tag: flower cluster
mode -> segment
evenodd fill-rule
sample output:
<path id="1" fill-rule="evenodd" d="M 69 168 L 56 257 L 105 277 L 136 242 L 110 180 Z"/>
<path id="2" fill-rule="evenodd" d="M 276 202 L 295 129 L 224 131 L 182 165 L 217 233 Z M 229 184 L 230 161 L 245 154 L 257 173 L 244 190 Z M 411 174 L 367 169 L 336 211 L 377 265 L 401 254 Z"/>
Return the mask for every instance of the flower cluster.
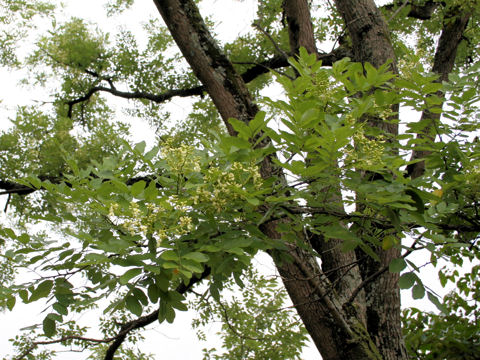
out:
<path id="1" fill-rule="evenodd" d="M 263 181 L 255 164 L 246 165 L 239 162 L 234 162 L 228 170 L 224 170 L 218 167 L 210 167 L 206 172 L 204 177 L 205 183 L 197 188 L 193 200 L 194 204 L 204 203 L 211 204 L 216 211 L 220 212 L 226 207 L 227 203 L 244 198 L 248 193 L 247 188 L 252 185 L 254 189 L 258 189 L 262 186 Z"/>
<path id="2" fill-rule="evenodd" d="M 313 96 L 317 98 L 321 101 L 325 103 L 330 99 L 331 95 L 332 85 L 328 73 L 324 71 L 321 71 L 314 74 L 313 79 L 313 86 L 309 92 Z"/>
<path id="3" fill-rule="evenodd" d="M 198 172 L 201 170 L 200 165 L 200 157 L 196 155 L 196 151 L 194 147 L 190 145 L 182 144 L 178 146 L 173 146 L 171 140 L 167 140 L 162 148 L 162 156 L 166 161 L 172 172 L 179 174 L 187 174 L 193 172 Z"/>
<path id="4" fill-rule="evenodd" d="M 360 128 L 353 137 L 355 148 L 346 150 L 346 157 L 345 164 L 352 164 L 355 168 L 360 169 L 369 170 L 373 168 L 377 168 L 384 165 L 383 156 L 385 152 L 385 140 L 380 136 L 374 139 L 370 139 L 365 136 L 364 131 Z"/>
<path id="5" fill-rule="evenodd" d="M 408 79 L 412 79 L 416 73 L 424 73 L 423 66 L 421 59 L 429 58 L 429 54 L 422 48 L 417 48 L 415 54 L 411 54 L 404 57 L 398 61 L 397 65 L 399 72 L 404 78 Z"/>
<path id="6" fill-rule="evenodd" d="M 179 201 L 176 196 L 172 196 L 166 202 L 167 206 L 162 206 L 155 203 L 147 203 L 141 208 L 138 202 L 131 201 L 127 210 L 122 211 L 118 203 L 112 203 L 110 206 L 108 216 L 117 219 L 122 229 L 132 235 L 140 235 L 144 237 L 151 236 L 157 239 L 159 243 L 168 238 L 186 234 L 194 229 L 194 225 L 191 217 L 187 215 L 187 207 L 185 202 Z"/>

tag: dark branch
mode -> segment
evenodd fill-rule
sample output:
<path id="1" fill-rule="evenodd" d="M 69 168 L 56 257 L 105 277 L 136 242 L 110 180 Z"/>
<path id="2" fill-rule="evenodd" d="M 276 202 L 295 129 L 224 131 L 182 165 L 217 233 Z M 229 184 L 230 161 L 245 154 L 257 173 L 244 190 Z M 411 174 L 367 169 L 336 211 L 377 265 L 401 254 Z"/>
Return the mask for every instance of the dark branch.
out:
<path id="1" fill-rule="evenodd" d="M 109 81 L 110 87 L 102 86 L 93 86 L 85 95 L 65 103 L 68 105 L 68 115 L 71 119 L 74 105 L 87 101 L 95 94 L 99 92 L 106 92 L 118 97 L 128 99 L 137 99 L 148 100 L 157 103 L 163 103 L 175 97 L 180 97 L 201 96 L 205 91 L 204 85 L 186 89 L 178 89 L 170 90 L 160 94 L 155 94 L 139 91 L 132 92 L 117 90 L 111 81 Z M 282 54 L 273 57 L 262 62 L 255 64 L 241 75 L 242 78 L 247 84 L 262 75 L 276 69 L 289 66 L 288 59 Z M 324 66 L 330 66 L 335 62 L 345 57 L 351 57 L 351 51 L 343 47 L 339 47 L 330 53 L 320 54 L 318 57 L 322 62 Z"/>
<path id="2" fill-rule="evenodd" d="M 5 191 L 0 192 L 0 195 L 13 194 L 23 195 L 27 195 L 35 191 L 36 189 L 21 184 L 6 180 L 0 180 L 0 189 L 2 189 Z"/>
<path id="3" fill-rule="evenodd" d="M 0 192 L 0 195 L 7 195 L 15 194 L 24 196 L 34 192 L 38 190 L 42 190 L 42 187 L 38 188 L 34 187 L 7 180 L 0 180 L 0 189 L 5 190 Z M 129 186 L 134 184 L 140 181 L 145 181 L 148 185 L 151 181 L 155 180 L 155 176 L 138 176 L 126 180 L 125 184 Z M 59 184 L 66 181 L 66 178 L 45 176 L 39 176 L 40 181 L 48 181 L 53 184 Z M 93 174 L 90 174 L 91 177 L 96 178 L 97 176 Z M 108 179 L 104 179 L 104 181 L 108 181 Z M 71 186 L 68 182 L 67 186 Z M 157 187 L 161 187 L 158 184 Z"/>
<path id="4" fill-rule="evenodd" d="M 13 181 L 0 179 L 0 189 L 2 189 L 5 191 L 0 192 L 0 195 L 13 194 L 23 195 L 27 195 L 39 189 L 35 188 L 35 187 L 22 184 Z M 60 177 L 46 176 L 39 176 L 39 181 L 49 181 L 54 184 L 63 181 Z"/>
<path id="5" fill-rule="evenodd" d="M 409 11 L 407 15 L 409 17 L 421 20 L 427 20 L 431 18 L 435 10 L 441 5 L 439 2 L 428 0 L 422 5 L 415 4 L 413 1 L 394 1 L 394 3 L 383 6 L 382 8 L 390 11 L 394 11 L 405 6 L 409 6 Z"/>
<path id="6" fill-rule="evenodd" d="M 87 101 L 97 92 L 106 92 L 118 97 L 129 99 L 143 99 L 152 101 L 156 103 L 162 103 L 169 100 L 174 97 L 178 96 L 183 97 L 187 97 L 197 95 L 202 95 L 204 91 L 203 86 L 198 86 L 188 89 L 178 89 L 172 90 L 159 94 L 153 94 L 139 91 L 131 92 L 127 92 L 118 90 L 114 87 L 96 86 L 88 91 L 84 96 L 67 102 L 68 108 L 68 117 L 72 117 L 73 105 Z"/>

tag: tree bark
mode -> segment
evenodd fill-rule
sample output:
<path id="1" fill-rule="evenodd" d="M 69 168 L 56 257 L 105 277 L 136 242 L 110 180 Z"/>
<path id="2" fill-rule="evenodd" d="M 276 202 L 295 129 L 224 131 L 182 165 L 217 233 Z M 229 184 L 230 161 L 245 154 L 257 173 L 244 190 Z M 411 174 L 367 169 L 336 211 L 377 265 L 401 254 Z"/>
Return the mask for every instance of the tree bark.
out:
<path id="1" fill-rule="evenodd" d="M 367 311 L 367 330 L 381 354 L 383 360 L 396 360 L 408 358 L 401 328 L 400 309 L 400 293 L 398 283 L 399 275 L 395 273 L 383 272 L 383 274 L 365 284 L 365 291 Z M 368 62 L 377 68 L 389 61 L 392 72 L 397 72 L 395 56 L 386 22 L 373 0 L 336 0 L 335 4 L 344 21 L 353 45 L 354 60 L 363 63 Z M 369 257 L 360 266 L 363 279 L 369 278 L 386 266 L 394 259 L 400 257 L 400 250 L 396 248 L 385 251 L 379 248 L 375 250 L 381 261 L 378 262 Z M 378 119 L 367 119 L 372 126 L 376 126 L 391 134 L 397 134 L 398 128 L 396 124 L 382 122 Z"/>
<path id="2" fill-rule="evenodd" d="M 211 98 L 225 123 L 230 134 L 235 136 L 235 132 L 228 120 L 230 118 L 235 118 L 247 123 L 258 112 L 258 108 L 252 99 L 243 80 L 235 70 L 231 62 L 222 52 L 212 37 L 201 16 L 196 5 L 193 1 L 164 0 L 153 0 L 183 55 Z"/>
<path id="3" fill-rule="evenodd" d="M 317 54 L 317 50 L 314 37 L 314 33 L 311 18 L 310 9 L 307 0 L 284 0 L 282 5 L 286 21 L 288 26 L 289 40 L 292 53 L 298 53 L 299 48 L 303 46 L 309 53 Z"/>

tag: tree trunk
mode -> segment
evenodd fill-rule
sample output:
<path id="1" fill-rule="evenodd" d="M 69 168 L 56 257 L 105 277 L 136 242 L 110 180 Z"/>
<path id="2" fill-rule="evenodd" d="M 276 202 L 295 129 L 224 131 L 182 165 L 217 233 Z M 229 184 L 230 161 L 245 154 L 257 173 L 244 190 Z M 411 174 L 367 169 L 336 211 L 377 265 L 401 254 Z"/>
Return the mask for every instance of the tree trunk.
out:
<path id="1" fill-rule="evenodd" d="M 328 279 L 323 276 L 315 256 L 292 245 L 290 252 L 293 260 L 289 262 L 282 262 L 273 254 L 279 272 L 282 276 L 288 292 L 313 340 L 324 359 L 380 359 L 379 355 L 353 307 L 345 306 L 334 291 L 328 291 L 332 287 Z M 258 108 L 254 105 L 243 81 L 234 70 L 230 62 L 217 46 L 205 25 L 193 1 L 167 0 L 153 0 L 181 51 L 212 99 L 225 122 L 230 134 L 235 135 L 227 120 L 232 117 L 248 122 L 255 114 Z M 277 233 L 275 221 L 263 225 L 262 230 L 271 238 L 281 240 L 281 236 Z M 262 166 L 261 173 L 264 178 L 272 177 L 275 168 L 270 161 Z M 295 12 L 304 16 L 309 13 Z"/>
<path id="2" fill-rule="evenodd" d="M 365 291 L 367 312 L 367 330 L 380 352 L 383 359 L 388 360 L 408 359 L 402 333 L 400 313 L 400 293 L 398 284 L 399 274 L 386 271 L 372 280 L 366 282 L 364 287 Z M 395 56 L 385 20 L 373 0 L 335 0 L 336 6 L 343 18 L 353 45 L 354 60 L 363 63 L 368 62 L 377 68 L 390 60 L 392 71 L 396 72 Z M 380 263 L 367 256 L 367 260 L 360 263 L 361 274 L 364 280 L 370 279 L 394 259 L 400 257 L 400 250 L 396 248 L 385 251 L 378 247 L 376 251 L 380 259 Z M 378 119 L 368 119 L 369 123 L 382 129 L 387 133 L 397 134 L 398 130 L 397 125 L 389 123 L 385 123 Z"/>
<path id="3" fill-rule="evenodd" d="M 448 81 L 448 76 L 453 69 L 459 44 L 461 40 L 471 15 L 459 12 L 455 7 L 445 16 L 443 28 L 436 51 L 432 71 L 439 75 L 439 82 Z M 420 121 L 426 124 L 423 132 L 417 135 L 417 139 L 422 139 L 428 142 L 433 142 L 437 134 L 435 133 L 436 125 L 440 120 L 441 114 L 430 111 L 427 109 L 423 111 Z M 407 168 L 407 172 L 412 178 L 416 178 L 422 175 L 425 169 L 425 161 L 422 160 L 416 163 L 410 164 Z M 422 159 L 429 155 L 430 151 L 422 149 L 420 145 L 413 151 L 411 160 Z M 444 94 L 440 91 L 435 94 L 444 101 Z"/>

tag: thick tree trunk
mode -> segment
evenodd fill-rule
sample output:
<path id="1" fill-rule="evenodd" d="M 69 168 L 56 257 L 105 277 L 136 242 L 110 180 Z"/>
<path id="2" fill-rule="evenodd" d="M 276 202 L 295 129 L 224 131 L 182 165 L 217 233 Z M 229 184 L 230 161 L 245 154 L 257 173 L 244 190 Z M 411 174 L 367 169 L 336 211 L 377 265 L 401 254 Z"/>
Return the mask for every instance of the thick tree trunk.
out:
<path id="1" fill-rule="evenodd" d="M 317 53 L 317 50 L 314 37 L 314 33 L 311 18 L 309 5 L 307 0 L 284 0 L 282 5 L 284 10 L 284 13 L 288 28 L 290 46 L 292 53 L 297 53 L 300 47 L 304 47 L 309 53 Z"/>
<path id="2" fill-rule="evenodd" d="M 153 0 L 156 6 L 164 20 L 180 50 L 195 74 L 204 86 L 224 121 L 230 134 L 234 136 L 235 132 L 228 121 L 229 118 L 235 118 L 247 122 L 258 112 L 258 108 L 252 99 L 241 76 L 235 71 L 232 64 L 222 52 L 206 27 L 196 5 L 193 1 L 164 0 Z"/>
<path id="3" fill-rule="evenodd" d="M 293 261 L 283 263 L 273 254 L 279 272 L 282 276 L 288 292 L 313 340 L 324 359 L 332 360 L 337 359 L 379 360 L 380 356 L 368 335 L 353 306 L 345 306 L 337 295 L 328 279 L 323 276 L 315 256 L 292 245 L 290 252 Z M 226 124 L 230 134 L 235 135 L 228 123 L 228 118 L 233 117 L 248 122 L 255 114 L 257 110 L 240 76 L 236 74 L 230 62 L 217 46 L 207 29 L 193 1 L 189 0 L 153 0 L 183 54 L 197 76 L 213 100 Z M 281 237 L 276 230 L 276 222 L 269 222 L 261 228 L 268 237 L 281 241 Z M 271 177 L 276 168 L 267 160 L 261 170 L 262 177 Z M 309 14 L 297 11 L 297 14 Z M 313 39 L 312 34 L 309 41 Z"/>
<path id="4" fill-rule="evenodd" d="M 365 284 L 365 291 L 367 311 L 367 331 L 373 339 L 384 360 L 408 359 L 402 333 L 400 314 L 400 293 L 398 283 L 399 274 L 384 272 L 379 276 Z M 343 18 L 353 45 L 354 60 L 363 63 L 368 62 L 377 68 L 391 60 L 391 70 L 396 72 L 395 56 L 391 42 L 386 22 L 373 0 L 335 0 L 336 6 Z M 385 251 L 378 247 L 377 252 L 381 262 L 368 258 L 360 264 L 363 280 L 369 279 L 381 269 L 388 265 L 393 259 L 400 256 L 400 250 L 395 248 Z M 382 129 L 387 133 L 397 134 L 398 130 L 395 124 L 381 122 L 379 119 L 368 119 L 369 123 Z"/>
<path id="5" fill-rule="evenodd" d="M 321 266 L 322 270 L 327 276 L 331 283 L 336 285 L 334 287 L 342 304 L 346 303 L 351 296 L 353 291 L 361 284 L 361 278 L 357 262 L 356 254 L 353 252 L 345 252 L 341 250 L 343 241 L 338 239 L 330 239 L 327 241 L 319 236 L 314 236 L 311 241 L 312 247 L 319 255 L 321 259 Z M 317 53 L 311 22 L 311 18 L 308 5 L 307 0 L 284 0 L 283 7 L 285 16 L 289 25 L 288 29 L 291 49 L 291 53 L 296 53 L 300 47 L 304 47 L 309 53 Z M 359 317 L 366 326 L 366 314 L 364 292 L 362 289 L 355 299 L 355 305 Z M 332 193 L 331 197 L 326 200 L 326 203 L 335 203 L 342 204 L 340 187 L 337 187 L 336 193 Z M 340 206 L 339 212 L 345 212 L 344 208 Z M 305 24 L 303 27 L 297 24 Z"/>

